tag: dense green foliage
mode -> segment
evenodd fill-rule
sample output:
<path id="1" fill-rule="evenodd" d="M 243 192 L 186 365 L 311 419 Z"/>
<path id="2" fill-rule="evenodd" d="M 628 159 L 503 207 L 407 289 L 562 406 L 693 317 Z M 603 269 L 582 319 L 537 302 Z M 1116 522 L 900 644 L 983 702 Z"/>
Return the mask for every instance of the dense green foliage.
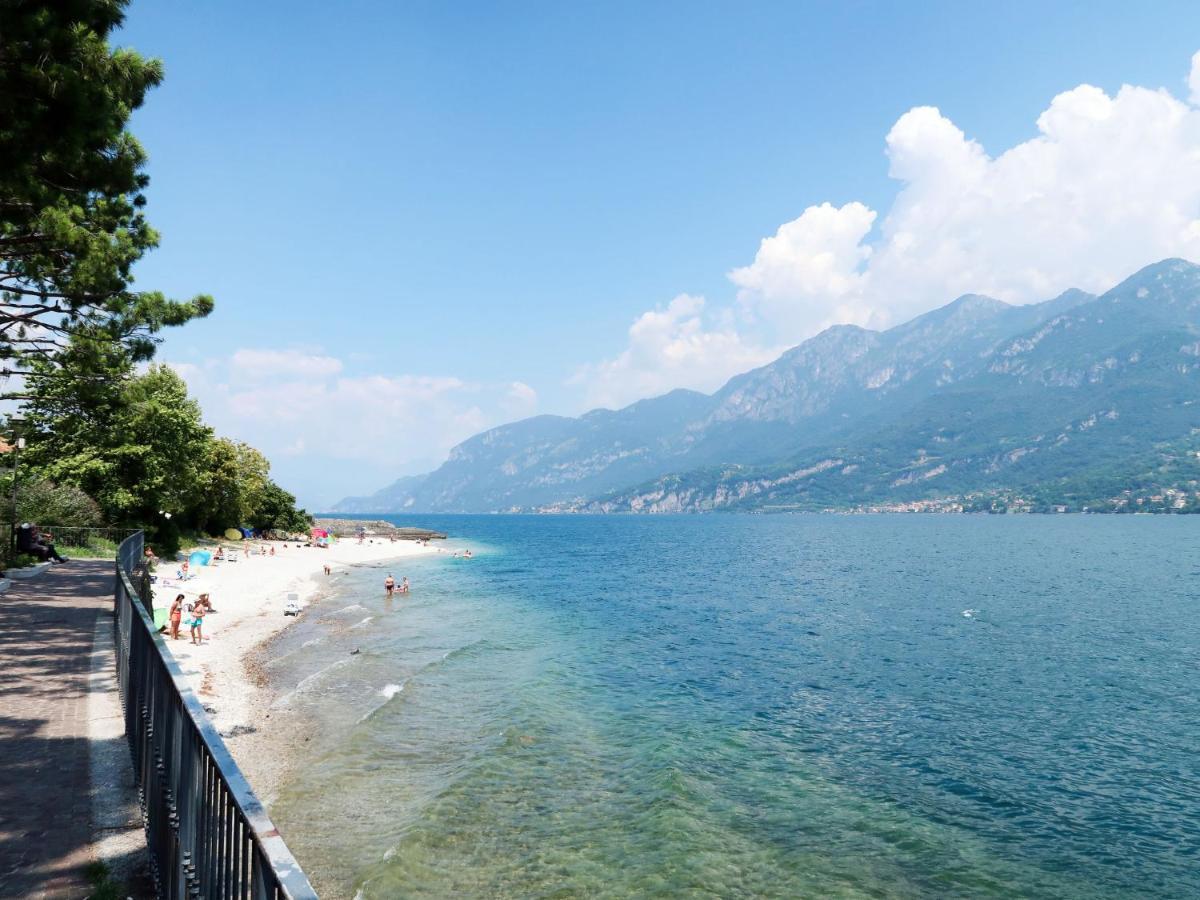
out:
<path id="1" fill-rule="evenodd" d="M 213 301 L 203 294 L 189 301 L 172 301 L 159 292 L 133 290 L 132 266 L 159 241 L 145 217 L 146 154 L 127 128 L 130 117 L 164 76 L 161 62 L 108 44 L 121 23 L 129 0 L 69 0 L 59 3 L 0 1 L 0 361 L 20 376 L 22 409 L 5 427 L 6 437 L 18 431 L 29 443 L 21 455 L 16 512 L 20 518 L 52 525 L 111 525 L 148 528 L 161 551 L 172 550 L 181 530 L 218 532 L 235 525 L 300 530 L 309 522 L 290 494 L 270 482 L 268 461 L 255 449 L 214 436 L 179 376 L 166 366 L 136 367 L 153 356 L 158 331 L 210 313 Z"/>
<path id="2" fill-rule="evenodd" d="M 72 359 L 70 347 L 59 365 L 60 377 L 33 379 L 22 428 L 29 444 L 22 458 L 25 469 L 60 486 L 72 485 L 94 498 L 108 523 L 152 528 L 162 549 L 168 549 L 181 529 L 218 533 L 226 528 L 245 526 L 294 531 L 308 527 L 308 514 L 294 509 L 294 497 L 270 481 L 267 458 L 250 446 L 218 437 L 203 421 L 199 405 L 189 396 L 183 380 L 168 366 L 154 365 L 137 375 L 128 360 L 112 356 L 106 377 L 99 379 Z"/>
<path id="3" fill-rule="evenodd" d="M 41 478 L 25 478 L 18 484 L 16 521 L 52 523 L 61 526 L 86 527 L 98 527 L 104 524 L 104 515 L 98 503 L 80 488 L 69 484 L 57 484 Z M 8 480 L 8 487 L 11 491 L 11 476 Z"/>
<path id="4" fill-rule="evenodd" d="M 77 0 L 51 4 L 10 0 L 0 4 L 0 358 L 19 363 L 35 358 L 51 361 L 70 337 L 123 347 L 136 361 L 151 357 L 157 330 L 209 314 L 213 301 L 207 295 L 176 302 L 155 291 L 137 291 L 132 288 L 131 266 L 159 240 L 143 215 L 146 154 L 126 128 L 129 118 L 163 77 L 162 64 L 130 50 L 110 48 L 107 38 L 122 21 L 127 0 Z"/>

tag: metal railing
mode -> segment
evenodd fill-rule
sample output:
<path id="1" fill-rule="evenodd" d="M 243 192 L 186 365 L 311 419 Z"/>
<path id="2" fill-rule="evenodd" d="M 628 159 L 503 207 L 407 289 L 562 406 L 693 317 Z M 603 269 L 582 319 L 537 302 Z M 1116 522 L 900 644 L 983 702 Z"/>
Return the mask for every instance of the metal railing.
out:
<path id="1" fill-rule="evenodd" d="M 120 544 L 116 562 L 115 616 L 118 680 L 135 775 L 138 785 L 152 869 L 159 896 L 170 900 L 198 898 L 237 898 L 241 900 L 315 900 L 316 894 L 197 700 L 153 623 L 149 576 L 143 561 L 144 535 L 139 531 Z"/>
<path id="2" fill-rule="evenodd" d="M 111 555 L 112 551 L 129 537 L 136 533 L 136 529 L 127 529 L 108 527 L 88 527 L 44 525 L 38 524 L 43 533 L 51 533 L 54 544 L 61 548 L 93 550 L 98 553 L 106 551 L 105 556 Z"/>

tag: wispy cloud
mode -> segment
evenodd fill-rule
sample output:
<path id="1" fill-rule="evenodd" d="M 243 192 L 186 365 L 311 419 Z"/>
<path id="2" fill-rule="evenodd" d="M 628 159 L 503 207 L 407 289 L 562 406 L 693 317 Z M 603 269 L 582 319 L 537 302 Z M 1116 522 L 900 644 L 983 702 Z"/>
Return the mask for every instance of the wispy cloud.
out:
<path id="1" fill-rule="evenodd" d="M 373 491 L 398 475 L 437 465 L 453 445 L 488 427 L 536 412 L 537 394 L 532 388 L 519 382 L 492 384 L 471 382 L 457 377 L 404 374 L 349 374 L 342 360 L 328 355 L 288 349 L 249 347 L 203 362 L 170 362 L 202 405 L 207 420 L 221 433 L 251 443 L 269 455 L 283 483 L 311 505 L 327 504 L 348 493 Z"/>

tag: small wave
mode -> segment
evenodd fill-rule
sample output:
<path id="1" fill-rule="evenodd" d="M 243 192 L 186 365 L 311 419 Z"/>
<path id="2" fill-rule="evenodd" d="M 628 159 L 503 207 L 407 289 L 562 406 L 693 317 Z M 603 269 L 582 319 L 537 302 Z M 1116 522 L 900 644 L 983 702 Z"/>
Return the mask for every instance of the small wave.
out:
<path id="1" fill-rule="evenodd" d="M 302 649 L 321 643 L 322 639 L 320 638 L 315 638 L 304 642 L 301 646 L 301 650 Z"/>
<path id="2" fill-rule="evenodd" d="M 973 609 L 967 609 L 962 612 L 962 616 L 968 618 L 973 618 L 978 611 L 979 610 Z"/>
<path id="3" fill-rule="evenodd" d="M 351 628 L 358 628 L 366 625 L 374 620 L 375 616 L 369 616 L 351 626 Z"/>
<path id="4" fill-rule="evenodd" d="M 313 683 L 333 670 L 340 668 L 350 663 L 352 659 L 340 659 L 318 670 L 302 679 L 293 690 L 283 695 L 276 701 L 275 705 L 282 706 L 287 705 L 297 695 L 302 693 Z"/>
<path id="5" fill-rule="evenodd" d="M 364 610 L 367 608 L 359 604 L 352 604 L 330 613 L 330 615 L 339 615 L 346 612 L 357 610 Z"/>
<path id="6" fill-rule="evenodd" d="M 391 683 L 384 686 L 377 694 L 383 697 L 384 701 L 368 711 L 357 720 L 357 725 L 365 721 L 387 705 L 393 698 L 404 690 L 406 682 L 399 683 L 401 684 Z"/>
<path id="7" fill-rule="evenodd" d="M 380 691 L 379 694 L 389 700 L 404 689 L 404 684 L 399 684 L 391 683 L 384 686 Z"/>

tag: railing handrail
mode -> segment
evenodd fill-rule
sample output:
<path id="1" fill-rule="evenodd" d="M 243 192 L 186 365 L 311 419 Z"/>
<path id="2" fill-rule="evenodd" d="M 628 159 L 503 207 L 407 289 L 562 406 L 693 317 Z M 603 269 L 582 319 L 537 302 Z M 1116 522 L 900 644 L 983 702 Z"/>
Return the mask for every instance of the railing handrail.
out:
<path id="1" fill-rule="evenodd" d="M 278 891 L 267 895 L 284 897 L 293 900 L 315 900 L 317 895 L 259 800 L 189 685 L 178 662 L 169 650 L 152 617 L 142 603 L 132 601 L 141 595 L 134 584 L 133 571 L 142 561 L 143 534 L 140 530 L 123 541 L 117 555 L 117 573 L 120 580 L 117 599 L 121 600 L 122 589 L 137 622 L 155 648 L 179 702 L 196 732 L 251 839 L 269 866 Z M 136 541 L 135 562 L 123 564 L 124 557 L 130 556 L 126 545 Z M 129 664 L 127 653 L 118 655 L 118 666 Z M 201 896 L 218 896 L 202 886 Z M 120 679 L 122 686 L 126 683 L 127 671 Z M 122 702 L 129 703 L 128 699 L 122 695 Z"/>

